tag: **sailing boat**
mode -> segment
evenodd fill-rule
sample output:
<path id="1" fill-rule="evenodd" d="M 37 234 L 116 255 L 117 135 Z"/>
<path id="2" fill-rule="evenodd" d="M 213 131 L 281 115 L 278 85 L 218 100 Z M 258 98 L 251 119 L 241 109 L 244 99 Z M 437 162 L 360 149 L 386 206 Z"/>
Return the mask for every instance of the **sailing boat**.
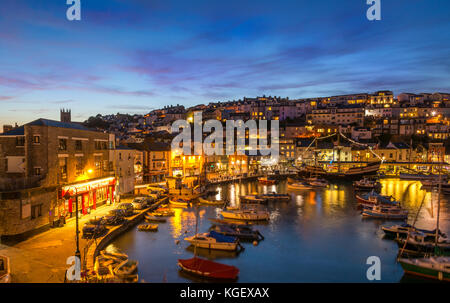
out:
<path id="1" fill-rule="evenodd" d="M 182 270 L 195 275 L 210 279 L 227 280 L 236 280 L 240 271 L 237 267 L 224 264 L 212 261 L 197 257 L 197 253 L 196 250 L 197 246 L 195 244 L 194 249 L 194 257 L 189 259 L 178 259 L 178 264 Z M 196 226 L 195 233 L 197 236 L 198 228 L 198 217 L 196 213 Z M 196 206 L 196 212 L 198 211 Z"/>
<path id="2" fill-rule="evenodd" d="M 399 258 L 398 260 L 406 274 L 414 275 L 444 281 L 450 282 L 450 257 L 440 257 L 440 252 L 438 244 L 439 240 L 439 227 L 440 205 L 440 201 L 442 178 L 442 161 L 440 165 L 439 176 L 439 182 L 438 205 L 436 224 L 435 245 L 435 256 L 426 256 L 428 257 L 410 259 L 406 258 Z"/>

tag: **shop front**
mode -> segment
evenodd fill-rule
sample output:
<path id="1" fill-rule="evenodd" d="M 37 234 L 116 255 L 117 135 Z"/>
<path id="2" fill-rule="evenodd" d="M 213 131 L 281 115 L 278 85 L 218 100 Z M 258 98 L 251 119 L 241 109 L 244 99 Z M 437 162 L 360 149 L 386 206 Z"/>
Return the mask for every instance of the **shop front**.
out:
<path id="1" fill-rule="evenodd" d="M 99 205 L 115 203 L 117 193 L 116 188 L 117 183 L 115 177 L 111 177 L 107 178 L 99 179 L 87 182 L 79 183 L 63 186 L 59 193 L 59 198 L 60 200 L 58 212 L 60 216 L 67 216 L 72 217 L 76 210 L 76 203 L 78 203 L 78 209 L 81 215 L 90 213 L 91 210 L 95 210 Z M 67 199 L 64 197 L 70 197 Z"/>

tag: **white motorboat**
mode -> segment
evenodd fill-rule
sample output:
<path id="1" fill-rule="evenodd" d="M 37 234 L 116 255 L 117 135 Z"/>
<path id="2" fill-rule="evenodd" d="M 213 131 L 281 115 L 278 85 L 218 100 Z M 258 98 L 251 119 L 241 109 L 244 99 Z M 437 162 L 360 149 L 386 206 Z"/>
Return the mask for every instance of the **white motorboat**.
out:
<path id="1" fill-rule="evenodd" d="M 196 247 L 203 248 L 221 250 L 232 251 L 236 251 L 239 246 L 239 242 L 237 238 L 223 235 L 214 231 L 210 231 L 212 232 L 206 233 L 197 234 L 191 237 L 187 237 L 184 239 Z"/>
<path id="2" fill-rule="evenodd" d="M 265 220 L 269 220 L 270 216 L 269 212 L 261 210 L 223 210 L 221 213 L 222 216 L 227 219 L 244 220 L 254 221 Z"/>

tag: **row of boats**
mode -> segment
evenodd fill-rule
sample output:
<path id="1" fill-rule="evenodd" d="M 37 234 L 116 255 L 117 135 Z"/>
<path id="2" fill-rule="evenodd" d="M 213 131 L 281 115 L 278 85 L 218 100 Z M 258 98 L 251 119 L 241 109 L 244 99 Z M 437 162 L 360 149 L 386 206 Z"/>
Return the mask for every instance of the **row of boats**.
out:
<path id="1" fill-rule="evenodd" d="M 406 274 L 450 282 L 450 241 L 447 237 L 447 235 L 437 228 L 433 230 L 421 229 L 406 223 L 390 226 L 381 226 L 386 238 L 395 240 L 398 244 L 399 250 L 397 259 Z M 362 209 L 362 213 L 363 217 L 370 217 L 379 219 L 396 220 L 408 220 L 408 211 L 401 207 L 401 203 L 392 197 L 379 194 L 375 191 L 382 189 L 377 179 L 365 179 L 353 183 L 356 193 L 356 197 L 358 204 Z M 432 188 L 436 185 L 436 180 L 426 180 L 421 183 Z M 370 192 L 363 193 L 360 191 L 370 190 Z"/>

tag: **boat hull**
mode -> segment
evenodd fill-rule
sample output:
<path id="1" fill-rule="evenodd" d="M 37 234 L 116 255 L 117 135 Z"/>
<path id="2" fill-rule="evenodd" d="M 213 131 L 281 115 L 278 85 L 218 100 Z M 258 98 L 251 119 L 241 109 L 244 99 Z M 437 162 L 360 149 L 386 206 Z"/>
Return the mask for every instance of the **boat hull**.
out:
<path id="1" fill-rule="evenodd" d="M 178 264 L 182 270 L 195 275 L 210 279 L 225 280 L 236 280 L 239 274 L 239 270 L 237 267 L 219 263 L 195 257 L 190 259 L 179 259 Z"/>
<path id="2" fill-rule="evenodd" d="M 246 213 L 234 212 L 222 211 L 221 213 L 224 218 L 229 219 L 239 220 L 250 221 L 264 221 L 269 220 L 269 215 L 264 213 L 258 214 L 260 213 Z"/>
<path id="3" fill-rule="evenodd" d="M 376 212 L 366 209 L 364 209 L 362 215 L 365 217 L 376 218 L 380 219 L 399 220 L 405 220 L 408 218 L 408 214 L 392 214 Z"/>
<path id="4" fill-rule="evenodd" d="M 430 279 L 434 279 L 437 280 L 450 282 L 450 273 L 427 267 L 421 266 L 410 261 L 406 259 L 399 259 L 399 263 L 400 263 L 405 273 L 411 275 L 418 276 Z"/>

